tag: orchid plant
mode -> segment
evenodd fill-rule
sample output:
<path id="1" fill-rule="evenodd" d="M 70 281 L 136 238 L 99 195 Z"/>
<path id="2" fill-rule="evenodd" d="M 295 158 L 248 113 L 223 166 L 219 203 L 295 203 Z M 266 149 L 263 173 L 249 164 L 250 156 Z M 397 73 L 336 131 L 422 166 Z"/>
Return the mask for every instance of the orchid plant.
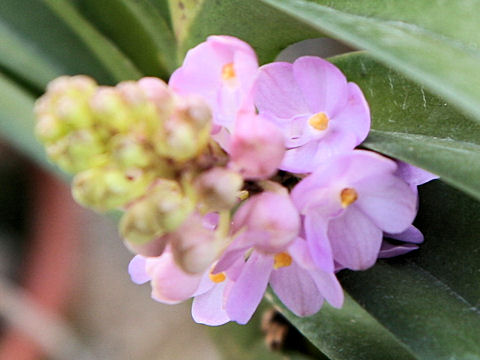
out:
<path id="1" fill-rule="evenodd" d="M 127 271 L 135 284 L 150 283 L 152 299 L 172 305 L 192 298 L 192 320 L 215 327 L 230 322 L 248 324 L 264 297 L 328 359 L 480 359 L 477 337 L 480 332 L 479 302 L 478 211 L 480 163 L 480 80 L 477 75 L 479 38 L 467 29 L 477 29 L 480 3 L 463 1 L 441 7 L 440 1 L 408 1 L 411 8 L 399 2 L 371 0 L 362 5 L 349 1 L 278 0 L 216 1 L 108 0 L 109 5 L 91 0 L 75 5 L 62 1 L 44 0 L 39 11 L 62 22 L 91 56 L 83 65 L 73 60 L 76 54 L 50 53 L 31 65 L 39 69 L 23 83 L 38 90 L 46 85 L 46 92 L 35 103 L 35 133 L 50 161 L 73 176 L 72 193 L 77 202 L 98 212 L 120 210 L 119 233 L 133 256 Z M 360 50 L 327 59 L 308 54 L 289 62 L 274 60 L 280 50 L 298 41 L 328 35 Z M 33 98 L 6 76 L 25 80 L 25 71 L 2 52 L 0 64 L 9 74 L 0 76 L 0 84 L 11 107 L 0 107 L 0 117 L 31 118 L 21 103 L 33 107 Z M 0 30 L 9 40 L 28 33 L 47 53 L 52 45 L 40 35 L 35 37 L 8 12 L 0 13 Z M 4 131 L 26 151 L 44 161 L 32 142 L 23 142 L 14 136 L 17 125 L 8 125 Z M 293 348 L 304 357 L 313 356 L 305 349 Z M 63 58 L 65 71 L 52 66 Z M 124 22 L 130 24 L 132 32 L 125 36 Z M 7 0 L 6 10 L 19 6 Z M 111 6 L 119 12 L 107 18 Z"/>

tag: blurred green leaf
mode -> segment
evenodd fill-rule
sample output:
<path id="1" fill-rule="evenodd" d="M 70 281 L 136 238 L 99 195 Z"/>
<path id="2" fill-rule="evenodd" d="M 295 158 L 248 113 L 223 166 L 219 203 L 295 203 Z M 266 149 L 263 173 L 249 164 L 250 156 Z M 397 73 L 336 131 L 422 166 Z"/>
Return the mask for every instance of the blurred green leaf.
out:
<path id="1" fill-rule="evenodd" d="M 0 74 L 0 133 L 2 137 L 8 138 L 9 142 L 26 155 L 33 159 L 42 166 L 47 167 L 48 169 L 56 171 L 52 165 L 47 161 L 44 149 L 36 140 L 33 133 L 34 123 L 34 118 L 32 110 L 34 102 L 34 97 L 26 91 L 21 88 L 1 73 Z"/>
<path id="2" fill-rule="evenodd" d="M 87 74 L 95 78 L 102 83 L 110 83 L 115 82 L 108 70 L 103 66 L 71 28 L 64 23 L 43 1 L 16 0 L 14 1 L 0 1 L 0 19 L 6 32 L 2 33 L 2 46 L 13 45 L 0 54 L 0 65 L 20 79 L 28 79 L 28 84 L 36 86 L 39 92 L 43 90 L 47 82 L 60 74 Z M 35 70 L 42 66 L 43 70 L 38 72 Z M 28 58 L 33 54 L 34 58 Z M 20 64 L 29 65 L 24 67 Z M 46 68 L 47 63 L 50 70 Z M 16 60 L 16 64 L 11 63 Z"/>
<path id="3" fill-rule="evenodd" d="M 317 314 L 308 318 L 298 318 L 285 309 L 277 299 L 273 300 L 289 320 L 308 338 L 332 359 L 402 359 L 406 358 L 427 359 L 480 359 L 480 344 L 477 339 L 480 332 L 480 245 L 480 223 L 478 219 L 480 203 L 439 181 L 435 181 L 420 187 L 420 211 L 416 224 L 425 234 L 425 242 L 417 252 L 395 259 L 380 262 L 372 268 L 363 272 L 341 271 L 339 277 L 345 290 L 349 295 L 344 308 L 339 311 L 326 306 Z"/>
<path id="4" fill-rule="evenodd" d="M 176 45 L 174 35 L 167 22 L 158 9 L 147 0 L 85 0 L 80 3 L 81 9 L 85 11 L 88 17 L 133 60 L 144 75 L 154 76 L 166 78 L 177 68 L 176 51 Z"/>
<path id="5" fill-rule="evenodd" d="M 465 117 L 438 97 L 433 96 L 422 88 L 390 69 L 380 64 L 364 53 L 352 53 L 331 59 L 346 75 L 349 80 L 358 84 L 362 89 L 371 108 L 372 128 L 364 146 L 421 167 L 441 176 L 443 180 L 475 197 L 480 200 L 480 124 Z"/>
<path id="6" fill-rule="evenodd" d="M 182 58 L 186 51 L 204 40 L 210 35 L 233 35 L 247 42 L 256 50 L 260 63 L 273 61 L 279 52 L 291 44 L 309 38 L 319 37 L 320 33 L 313 28 L 298 21 L 290 16 L 284 14 L 257 0 L 220 0 L 170 0 L 172 19 L 180 48 L 180 57 Z"/>
<path id="7" fill-rule="evenodd" d="M 36 48 L 35 44 L 30 43 L 12 30 L 0 19 L 0 50 L 0 66 L 15 74 L 31 85 L 41 89 L 53 78 L 60 76 L 62 73 L 56 65 L 42 56 L 40 51 Z"/>
<path id="8" fill-rule="evenodd" d="M 365 7 L 364 2 L 340 1 L 337 9 L 337 1 L 318 0 L 314 1 L 298 0 L 260 0 L 302 22 L 306 26 L 311 26 L 355 47 L 369 50 L 373 56 L 402 72 L 412 79 L 426 86 L 433 92 L 443 96 L 457 106 L 480 122 L 480 73 L 478 69 L 480 61 L 479 39 L 480 29 L 480 0 L 462 0 L 446 4 L 442 1 L 416 0 L 417 5 L 408 8 L 415 1 L 374 1 Z M 422 9 L 421 13 L 412 16 L 414 9 Z M 444 26 L 444 31 L 438 30 Z M 327 4 L 331 7 L 319 4 Z"/>
<path id="9" fill-rule="evenodd" d="M 92 53 L 104 66 L 116 81 L 133 79 L 137 79 L 141 77 L 141 72 L 135 66 L 110 40 L 105 37 L 89 22 L 83 17 L 71 3 L 65 0 L 43 0 L 45 4 L 51 8 L 55 12 L 59 18 L 63 20 L 84 43 Z"/>

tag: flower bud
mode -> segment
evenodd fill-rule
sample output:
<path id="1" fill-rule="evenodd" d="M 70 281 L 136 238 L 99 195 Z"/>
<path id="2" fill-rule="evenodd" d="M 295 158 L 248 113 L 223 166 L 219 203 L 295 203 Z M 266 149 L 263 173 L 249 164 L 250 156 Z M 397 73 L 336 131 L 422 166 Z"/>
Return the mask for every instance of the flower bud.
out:
<path id="1" fill-rule="evenodd" d="M 134 253 L 140 255 L 147 257 L 157 257 L 163 254 L 164 251 L 169 239 L 168 235 L 158 237 L 143 244 L 137 243 L 133 243 L 125 239 L 124 243 L 127 248 Z"/>
<path id="2" fill-rule="evenodd" d="M 177 264 L 186 272 L 191 274 L 195 274 L 205 271 L 214 261 L 218 255 L 218 251 L 215 245 L 215 232 L 205 227 L 202 218 L 199 214 L 193 214 L 184 222 L 180 228 L 170 235 L 170 241 L 173 255 Z"/>
<path id="3" fill-rule="evenodd" d="M 239 171 L 246 179 L 266 179 L 274 175 L 280 165 L 286 150 L 285 148 L 283 135 L 279 129 L 273 124 L 255 114 L 242 113 L 237 119 L 235 130 L 232 137 L 230 151 L 232 168 Z"/>
<path id="4" fill-rule="evenodd" d="M 129 174 L 112 167 L 99 167 L 84 171 L 76 175 L 73 181 L 72 188 L 73 196 L 77 202 L 84 206 L 92 208 L 98 211 L 105 211 L 110 210 L 124 206 L 135 199 L 145 194 L 146 190 L 153 180 L 151 174 L 139 172 L 136 174 Z"/>
<path id="5" fill-rule="evenodd" d="M 300 216 L 288 195 L 268 192 L 264 192 L 250 198 L 243 203 L 234 216 L 233 227 L 233 232 L 245 231 L 245 237 L 253 241 L 256 249 L 268 254 L 275 254 L 284 251 L 298 235 L 300 228 Z"/>
<path id="6" fill-rule="evenodd" d="M 113 154 L 113 157 L 117 164 L 122 168 L 144 168 L 150 166 L 155 160 L 155 154 L 147 140 L 133 134 L 127 135 L 119 134 L 111 139 L 111 146 Z"/>
<path id="7" fill-rule="evenodd" d="M 133 203 L 122 218 L 120 225 L 120 232 L 123 238 L 131 244 L 136 244 L 143 245 L 178 228 L 189 214 L 192 211 L 193 205 L 183 194 L 179 186 L 175 181 L 165 180 L 160 180 L 149 190 L 146 196 Z"/>
<path id="8" fill-rule="evenodd" d="M 71 133 L 59 140 L 47 146 L 47 153 L 50 159 L 60 166 L 64 170 L 71 173 L 77 173 L 92 167 L 100 165 L 106 160 L 105 147 L 96 135 L 92 131 L 86 130 L 71 132 Z"/>
<path id="9" fill-rule="evenodd" d="M 238 201 L 237 195 L 243 184 L 243 178 L 236 172 L 223 168 L 216 167 L 200 175 L 195 182 L 195 187 L 199 195 L 199 199 L 204 208 L 205 211 L 213 211 L 230 210 Z"/>
<path id="10" fill-rule="evenodd" d="M 115 88 L 109 87 L 101 87 L 91 99 L 90 104 L 91 109 L 98 123 L 114 133 L 123 133 L 127 132 L 135 121 L 130 115 L 129 110 L 122 97 Z"/>

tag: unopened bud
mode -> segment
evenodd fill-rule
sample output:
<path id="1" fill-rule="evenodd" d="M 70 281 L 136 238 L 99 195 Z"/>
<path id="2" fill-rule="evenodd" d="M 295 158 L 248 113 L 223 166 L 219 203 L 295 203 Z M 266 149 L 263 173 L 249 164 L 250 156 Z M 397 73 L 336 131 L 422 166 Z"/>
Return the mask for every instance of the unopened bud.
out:
<path id="1" fill-rule="evenodd" d="M 106 127 L 115 133 L 124 133 L 128 131 L 134 121 L 131 117 L 127 107 L 123 100 L 123 99 L 116 89 L 111 87 L 101 87 L 93 97 L 91 100 L 90 105 L 93 113 L 98 123 Z"/>
<path id="2" fill-rule="evenodd" d="M 145 245 L 164 234 L 164 230 L 162 224 L 162 220 L 156 211 L 154 203 L 148 199 L 143 198 L 131 205 L 123 216 L 120 222 L 120 233 L 127 243 L 134 245 Z"/>
<path id="3" fill-rule="evenodd" d="M 121 207 L 145 194 L 146 190 L 153 180 L 150 174 L 144 174 L 140 172 L 134 176 L 115 168 L 107 167 L 91 168 L 76 175 L 73 182 L 72 189 L 73 196 L 77 202 L 87 207 L 93 208 L 98 211 L 106 211 Z"/>
<path id="4" fill-rule="evenodd" d="M 134 134 L 128 135 L 118 134 L 111 141 L 111 145 L 115 161 L 123 168 L 144 168 L 152 164 L 155 160 L 155 154 L 153 149 L 149 143 L 143 138 Z"/>
<path id="5" fill-rule="evenodd" d="M 195 187 L 199 195 L 200 200 L 206 211 L 215 211 L 230 210 L 238 201 L 238 194 L 243 184 L 243 179 L 240 174 L 228 169 L 216 167 L 200 175 L 195 182 Z"/>
<path id="6" fill-rule="evenodd" d="M 186 273 L 195 274 L 205 271 L 214 262 L 218 255 L 218 252 L 215 246 L 215 232 L 204 226 L 201 215 L 196 214 L 192 214 L 182 225 L 179 229 L 170 235 L 171 239 L 172 252 L 176 262 Z"/>
<path id="7" fill-rule="evenodd" d="M 106 160 L 105 155 L 105 148 L 103 144 L 93 132 L 86 130 L 82 130 L 73 132 L 52 144 L 47 146 L 47 153 L 50 159 L 60 166 L 64 170 L 71 173 L 77 173 L 92 167 L 100 165 Z"/>
<path id="8" fill-rule="evenodd" d="M 161 236 L 153 239 L 143 244 L 137 243 L 133 243 L 125 239 L 124 243 L 127 248 L 134 253 L 140 255 L 147 257 L 157 257 L 162 255 L 168 242 L 168 235 L 164 235 L 166 236 Z"/>

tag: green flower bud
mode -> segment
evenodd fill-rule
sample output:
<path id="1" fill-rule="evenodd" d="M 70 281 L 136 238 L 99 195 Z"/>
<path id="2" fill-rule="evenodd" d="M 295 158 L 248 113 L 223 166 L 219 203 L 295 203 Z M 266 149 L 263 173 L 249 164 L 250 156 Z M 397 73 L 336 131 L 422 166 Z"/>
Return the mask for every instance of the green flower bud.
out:
<path id="1" fill-rule="evenodd" d="M 238 203 L 238 192 L 240 191 L 243 184 L 243 179 L 241 175 L 231 170 L 217 167 L 209 170 L 200 175 L 195 181 L 195 186 L 200 202 L 200 206 L 204 212 L 230 210 L 234 205 Z"/>
<path id="2" fill-rule="evenodd" d="M 193 205 L 183 194 L 179 185 L 175 181 L 165 180 L 159 180 L 148 192 L 145 196 L 131 205 L 122 219 L 120 225 L 120 234 L 129 244 L 145 244 L 178 228 L 193 209 Z"/>
<path id="3" fill-rule="evenodd" d="M 145 194 L 153 179 L 152 175 L 148 173 L 144 173 L 140 171 L 128 173 L 112 167 L 97 167 L 82 172 L 76 175 L 73 182 L 72 189 L 73 196 L 77 202 L 84 206 L 92 208 L 98 211 L 106 211 L 122 207 Z"/>
<path id="4" fill-rule="evenodd" d="M 58 164 L 64 170 L 71 173 L 76 173 L 101 164 L 107 160 L 105 152 L 105 147 L 96 134 L 88 130 L 80 130 L 69 134 L 58 141 L 47 146 L 47 153 L 51 160 Z"/>
<path id="5" fill-rule="evenodd" d="M 155 161 L 156 154 L 150 144 L 143 138 L 134 136 L 134 134 L 126 135 L 118 134 L 110 141 L 114 159 L 119 166 L 123 168 L 145 168 L 152 165 Z"/>

